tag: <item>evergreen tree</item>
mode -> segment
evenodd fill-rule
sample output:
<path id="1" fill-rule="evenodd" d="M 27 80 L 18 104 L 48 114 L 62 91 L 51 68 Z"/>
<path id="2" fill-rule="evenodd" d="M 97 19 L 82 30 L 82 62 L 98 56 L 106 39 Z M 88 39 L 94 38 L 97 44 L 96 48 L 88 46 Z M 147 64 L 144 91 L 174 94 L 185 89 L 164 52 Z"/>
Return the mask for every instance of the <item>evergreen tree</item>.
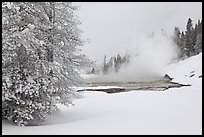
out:
<path id="1" fill-rule="evenodd" d="M 92 74 L 95 74 L 95 70 L 93 66 L 90 73 Z"/>
<path id="2" fill-rule="evenodd" d="M 186 55 L 189 57 L 193 55 L 195 51 L 194 52 L 195 48 L 194 50 L 195 41 L 194 30 L 192 21 L 189 17 L 186 28 L 186 38 L 185 45 L 186 51 Z"/>
<path id="3" fill-rule="evenodd" d="M 119 72 L 119 70 L 121 66 L 122 59 L 120 55 L 118 53 L 117 58 L 116 56 L 114 60 L 115 64 L 115 72 Z"/>
<path id="4" fill-rule="evenodd" d="M 184 53 L 186 53 L 186 49 L 185 45 L 186 39 L 185 41 L 186 37 L 184 33 L 184 32 L 181 33 L 180 41 L 179 46 L 178 44 L 180 51 L 180 55 L 178 56 L 182 59 L 185 59 L 186 54 Z"/>
<path id="5" fill-rule="evenodd" d="M 195 25 L 197 26 L 196 29 L 197 27 L 196 32 L 197 33 L 196 37 L 197 35 L 196 39 L 195 48 L 194 46 L 195 50 L 195 54 L 200 54 L 198 53 L 202 52 L 202 19 L 201 21 L 199 20 L 198 19 L 198 24 Z"/>
<path id="6" fill-rule="evenodd" d="M 72 3 L 65 2 L 3 2 L 2 5 L 2 114 L 3 118 L 10 120 L 19 125 L 30 125 L 32 124 L 37 125 L 42 124 L 46 116 L 57 110 L 57 104 L 62 104 L 67 106 L 72 103 L 72 100 L 77 94 L 69 87 L 81 82 L 78 72 L 80 68 L 85 66 L 89 62 L 84 55 L 79 54 L 77 47 L 83 45 L 83 42 L 80 36 L 81 31 L 78 28 L 79 22 L 74 13 L 77 8 L 72 5 Z"/>
<path id="7" fill-rule="evenodd" d="M 173 36 L 173 40 L 175 44 L 179 45 L 180 43 L 180 34 L 181 36 L 180 29 L 177 27 L 175 27 Z"/>
<path id="8" fill-rule="evenodd" d="M 177 27 L 175 27 L 173 36 L 173 40 L 175 44 L 179 47 L 179 56 L 178 54 L 179 59 L 184 59 L 185 55 L 185 37 L 184 32 L 181 33 L 179 28 Z"/>
<path id="9" fill-rule="evenodd" d="M 103 69 L 103 74 L 107 74 L 108 72 L 108 66 L 106 62 L 106 56 L 104 56 Z"/>
<path id="10" fill-rule="evenodd" d="M 113 57 L 111 57 L 107 64 L 109 69 L 110 68 L 113 66 Z"/>

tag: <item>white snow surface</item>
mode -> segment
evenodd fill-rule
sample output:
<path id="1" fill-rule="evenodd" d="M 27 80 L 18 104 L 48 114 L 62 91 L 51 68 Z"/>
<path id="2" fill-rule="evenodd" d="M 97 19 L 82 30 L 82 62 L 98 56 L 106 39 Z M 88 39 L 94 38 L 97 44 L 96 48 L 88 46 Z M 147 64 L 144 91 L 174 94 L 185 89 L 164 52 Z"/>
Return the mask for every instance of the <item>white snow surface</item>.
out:
<path id="1" fill-rule="evenodd" d="M 107 94 L 104 92 L 90 91 L 82 92 L 83 97 L 74 101 L 75 106 L 66 107 L 60 106 L 60 111 L 46 119 L 45 125 L 41 126 L 19 127 L 11 124 L 6 121 L 2 120 L 2 134 L 6 135 L 13 134 L 34 134 L 32 135 L 41 134 L 64 134 L 68 135 L 72 134 L 93 135 L 91 134 L 102 135 L 118 134 L 123 135 L 133 134 L 138 135 L 202 135 L 202 77 L 198 78 L 202 73 L 202 52 L 200 54 L 174 64 L 169 65 L 166 69 L 166 73 L 173 77 L 173 81 L 193 85 L 180 88 L 174 88 L 163 91 L 134 91 L 111 94 Z M 194 76 L 190 77 L 193 72 Z"/>

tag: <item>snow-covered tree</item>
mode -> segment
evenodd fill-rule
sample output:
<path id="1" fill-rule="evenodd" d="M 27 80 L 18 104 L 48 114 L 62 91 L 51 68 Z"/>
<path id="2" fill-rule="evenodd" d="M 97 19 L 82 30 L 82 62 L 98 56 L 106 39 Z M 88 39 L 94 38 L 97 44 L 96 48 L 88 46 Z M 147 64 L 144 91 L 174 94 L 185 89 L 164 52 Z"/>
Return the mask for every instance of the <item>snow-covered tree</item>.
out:
<path id="1" fill-rule="evenodd" d="M 181 33 L 181 34 L 179 46 L 180 50 L 180 55 L 178 56 L 182 59 L 185 59 L 186 57 L 186 53 L 185 50 L 186 52 L 185 45 L 186 39 L 185 41 L 186 37 L 183 31 L 182 33 Z"/>
<path id="2" fill-rule="evenodd" d="M 106 60 L 106 56 L 104 56 L 103 67 L 102 72 L 104 73 L 102 74 L 107 74 L 108 72 L 108 66 Z"/>
<path id="3" fill-rule="evenodd" d="M 117 57 L 114 58 L 115 70 L 115 72 L 119 72 L 120 66 L 121 68 L 122 59 L 120 55 L 118 53 Z"/>
<path id="4" fill-rule="evenodd" d="M 194 52 L 195 48 L 194 50 L 195 40 L 195 36 L 193 35 L 195 35 L 193 26 L 193 22 L 192 22 L 191 18 L 189 18 L 187 23 L 186 30 L 186 39 L 185 44 L 186 42 L 185 47 L 186 51 L 186 55 L 189 57 L 193 55 L 195 51 Z"/>
<path id="5" fill-rule="evenodd" d="M 175 27 L 173 36 L 173 40 L 178 46 L 180 43 L 180 34 L 181 36 L 180 29 L 177 27 Z"/>
<path id="6" fill-rule="evenodd" d="M 57 109 L 57 104 L 62 104 L 67 106 L 72 103 L 72 100 L 76 94 L 70 87 L 82 82 L 78 73 L 81 68 L 86 66 L 89 62 L 84 55 L 80 54 L 80 51 L 78 47 L 84 44 L 81 38 L 81 32 L 77 25 L 81 24 L 73 12 L 78 8 L 67 2 L 4 2 L 2 4 L 2 83 L 2 114 L 3 118 L 10 120 L 19 125 L 30 125 L 32 124 L 37 125 L 42 124 L 45 118 Z"/>
<path id="7" fill-rule="evenodd" d="M 196 34 L 197 38 L 196 36 L 196 42 L 194 47 L 195 49 L 195 54 L 200 54 L 198 53 L 202 52 L 202 19 L 201 22 L 199 19 L 198 22 L 196 25 L 197 26 L 196 29 L 197 36 Z"/>
<path id="8" fill-rule="evenodd" d="M 185 56 L 185 48 L 184 50 L 185 46 L 185 36 L 183 32 L 181 33 L 179 28 L 177 27 L 175 27 L 173 37 L 173 42 L 178 46 L 179 52 L 178 58 L 181 59 L 183 59 Z"/>

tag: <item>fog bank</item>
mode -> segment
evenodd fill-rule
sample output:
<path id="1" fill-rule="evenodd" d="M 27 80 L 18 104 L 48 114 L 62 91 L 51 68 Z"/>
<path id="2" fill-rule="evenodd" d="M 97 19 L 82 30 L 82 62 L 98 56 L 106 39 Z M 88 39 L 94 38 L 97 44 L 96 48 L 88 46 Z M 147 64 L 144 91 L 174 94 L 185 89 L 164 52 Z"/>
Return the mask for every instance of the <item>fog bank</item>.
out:
<path id="1" fill-rule="evenodd" d="M 155 34 L 152 36 L 146 37 L 148 36 L 140 36 L 139 40 L 135 41 L 133 40 L 132 44 L 128 50 L 127 51 L 130 55 L 131 56 L 129 64 L 121 67 L 118 73 L 113 73 L 105 75 L 100 75 L 95 77 L 92 81 L 114 82 L 125 82 L 144 81 L 158 79 L 162 78 L 165 74 L 164 73 L 164 68 L 169 64 L 175 61 L 177 57 L 178 53 L 178 48 L 173 42 L 167 35 L 160 33 L 162 34 Z"/>

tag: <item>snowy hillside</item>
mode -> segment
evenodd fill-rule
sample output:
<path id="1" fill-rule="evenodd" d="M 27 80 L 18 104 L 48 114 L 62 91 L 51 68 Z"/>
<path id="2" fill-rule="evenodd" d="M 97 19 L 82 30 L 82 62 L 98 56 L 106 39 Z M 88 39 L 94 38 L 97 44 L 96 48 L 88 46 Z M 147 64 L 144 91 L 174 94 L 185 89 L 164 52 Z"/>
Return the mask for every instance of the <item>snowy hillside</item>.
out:
<path id="1" fill-rule="evenodd" d="M 112 94 L 107 94 L 103 92 L 87 91 L 82 93 L 83 98 L 78 99 L 73 102 L 75 105 L 68 108 L 62 107 L 60 111 L 47 119 L 45 125 L 32 127 L 18 127 L 2 120 L 2 134 L 69 134 L 146 134 L 187 134 L 197 134 L 202 135 L 202 60 L 202 52 L 200 54 L 180 62 L 169 65 L 166 69 L 166 73 L 173 77 L 173 81 L 193 85 L 186 87 L 169 89 L 165 91 L 134 91 Z"/>
<path id="2" fill-rule="evenodd" d="M 174 81 L 182 83 L 189 83 L 196 81 L 199 76 L 203 77 L 202 76 L 202 53 L 201 53 L 197 55 L 189 58 L 183 61 L 177 62 L 179 63 L 169 65 L 166 70 L 167 70 L 167 72 L 170 76 L 175 78 Z M 202 81 L 202 78 L 201 79 Z"/>

